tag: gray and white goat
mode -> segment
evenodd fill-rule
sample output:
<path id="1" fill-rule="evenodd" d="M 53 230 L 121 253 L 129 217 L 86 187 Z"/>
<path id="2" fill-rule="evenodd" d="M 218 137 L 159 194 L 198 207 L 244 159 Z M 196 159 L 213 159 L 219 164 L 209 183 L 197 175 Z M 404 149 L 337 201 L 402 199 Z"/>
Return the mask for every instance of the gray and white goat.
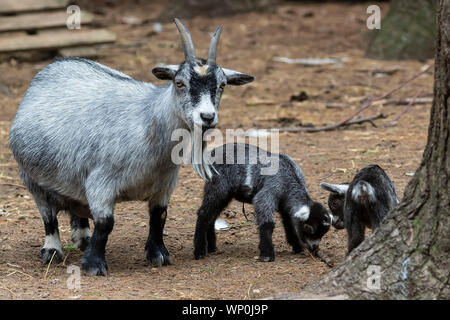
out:
<path id="1" fill-rule="evenodd" d="M 302 170 L 288 155 L 280 153 L 276 155 L 252 145 L 236 143 L 220 146 L 211 151 L 211 156 L 221 162 L 213 164 L 215 172 L 211 180 L 205 181 L 203 202 L 197 213 L 198 217 L 194 239 L 194 258 L 199 259 L 216 250 L 216 237 L 214 227 L 215 220 L 232 199 L 253 204 L 260 235 L 259 249 L 260 253 L 259 259 L 264 262 L 273 261 L 275 256 L 272 240 L 272 235 L 274 228 L 274 215 L 276 211 L 280 212 L 288 243 L 292 246 L 294 253 L 301 252 L 305 245 L 312 253 L 317 253 L 320 241 L 323 236 L 330 228 L 332 217 L 320 203 L 312 200 L 308 192 Z M 265 175 L 261 174 L 262 168 L 273 165 L 269 161 L 279 161 L 277 173 Z M 261 158 L 262 153 L 267 159 Z"/>
<path id="2" fill-rule="evenodd" d="M 58 229 L 57 213 L 61 210 L 69 211 L 71 218 L 72 239 L 80 249 L 85 250 L 81 265 L 90 275 L 106 275 L 105 245 L 114 223 L 113 213 L 115 202 L 137 200 L 148 201 L 150 220 L 149 234 L 145 249 L 147 261 L 157 266 L 170 263 L 170 257 L 163 241 L 163 229 L 165 224 L 167 205 L 177 182 L 179 167 L 171 161 L 171 150 L 177 142 L 170 139 L 174 129 L 183 128 L 193 132 L 194 127 L 212 128 L 217 124 L 219 101 L 226 84 L 240 85 L 252 82 L 253 76 L 222 68 L 216 64 L 216 52 L 221 31 L 219 26 L 212 36 L 207 60 L 197 58 L 189 31 L 179 20 L 174 20 L 180 33 L 186 61 L 178 65 L 156 66 L 152 71 L 157 78 L 171 81 L 165 85 L 159 86 L 135 80 L 122 73 L 92 61 L 75 58 L 57 60 L 40 71 L 34 78 L 21 103 L 10 132 L 10 146 L 25 185 L 33 196 L 44 221 L 46 237 L 41 253 L 45 264 L 54 256 L 60 261 L 63 255 Z M 93 217 L 94 230 L 91 236 L 87 217 Z M 196 166 L 197 171 L 203 170 L 202 166 Z M 198 173 L 204 176 L 204 171 Z"/>
<path id="3" fill-rule="evenodd" d="M 330 192 L 328 203 L 330 209 L 334 216 L 333 225 L 339 229 L 346 228 L 348 236 L 348 254 L 363 241 L 366 227 L 373 229 L 377 228 L 382 220 L 389 211 L 399 203 L 394 185 L 383 169 L 377 165 L 370 165 L 360 170 L 355 176 L 351 183 L 337 184 L 332 184 L 324 182 L 320 184 L 322 188 Z"/>

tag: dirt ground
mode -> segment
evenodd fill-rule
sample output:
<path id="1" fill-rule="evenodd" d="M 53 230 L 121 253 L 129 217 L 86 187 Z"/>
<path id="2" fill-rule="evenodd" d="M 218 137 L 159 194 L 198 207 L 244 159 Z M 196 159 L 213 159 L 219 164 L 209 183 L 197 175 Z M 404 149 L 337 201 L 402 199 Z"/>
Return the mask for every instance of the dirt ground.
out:
<path id="1" fill-rule="evenodd" d="M 144 247 L 148 232 L 148 216 L 145 202 L 118 203 L 115 212 L 115 226 L 107 246 L 108 277 L 81 277 L 81 289 L 69 290 L 66 285 L 68 265 L 80 266 L 81 252 L 67 247 L 64 264 L 43 265 L 38 254 L 44 239 L 43 223 L 31 196 L 22 186 L 15 163 L 8 147 L 9 128 L 21 99 L 33 76 L 52 60 L 28 62 L 13 59 L 0 64 L 0 81 L 10 89 L 11 95 L 0 94 L 0 299 L 252 299 L 266 297 L 278 292 L 297 291 L 330 270 L 328 266 L 307 254 L 294 255 L 287 243 L 278 216 L 274 237 L 276 260 L 270 263 L 256 261 L 258 253 L 258 236 L 251 205 L 245 205 L 250 221 L 242 215 L 242 204 L 234 201 L 222 216 L 231 226 L 231 230 L 218 232 L 218 252 L 198 261 L 193 259 L 193 238 L 196 214 L 201 201 L 203 183 L 188 165 L 183 167 L 169 206 L 165 242 L 175 264 L 159 268 L 153 268 L 145 264 Z M 294 126 L 311 123 L 317 126 L 341 121 L 361 106 L 362 99 L 383 94 L 410 77 L 431 61 L 384 62 L 365 59 L 367 5 L 332 4 L 282 5 L 273 14 L 251 13 L 221 18 L 198 17 L 184 21 L 190 29 L 198 55 L 206 56 L 211 32 L 220 24 L 224 26 L 217 60 L 221 66 L 253 74 L 256 78 L 255 82 L 245 87 L 227 87 L 221 103 L 219 128 L 264 128 Z M 366 124 L 332 132 L 280 134 L 280 151 L 291 155 L 304 170 L 312 198 L 326 204 L 327 194 L 318 186 L 321 181 L 348 182 L 358 170 L 367 165 L 375 163 L 383 167 L 394 182 L 400 197 L 420 162 L 425 144 L 431 104 L 414 105 L 394 126 L 385 126 L 404 106 L 377 103 L 364 112 L 365 116 L 382 112 L 390 116 L 385 120 L 378 120 L 376 128 Z M 144 81 L 158 82 L 151 73 L 151 68 L 158 63 L 179 63 L 183 57 L 175 24 L 163 24 L 163 32 L 154 34 L 151 21 L 136 26 L 122 23 L 124 15 L 152 21 L 163 7 L 158 1 L 141 7 L 125 6 L 105 8 L 99 21 L 118 34 L 118 42 L 114 47 L 102 49 L 100 62 Z M 337 264 L 344 260 L 346 249 L 346 231 L 332 229 L 324 236 L 320 250 Z M 433 74 L 428 72 L 395 94 L 392 98 L 410 98 L 423 88 L 425 96 L 432 96 Z M 343 64 L 308 67 L 272 61 L 277 56 L 292 58 L 340 58 Z M 59 217 L 61 238 L 64 246 L 71 245 L 69 218 L 62 212 Z M 304 91 L 309 98 L 305 101 L 289 103 L 290 97 Z M 387 10 L 387 3 L 381 3 L 383 15 Z"/>

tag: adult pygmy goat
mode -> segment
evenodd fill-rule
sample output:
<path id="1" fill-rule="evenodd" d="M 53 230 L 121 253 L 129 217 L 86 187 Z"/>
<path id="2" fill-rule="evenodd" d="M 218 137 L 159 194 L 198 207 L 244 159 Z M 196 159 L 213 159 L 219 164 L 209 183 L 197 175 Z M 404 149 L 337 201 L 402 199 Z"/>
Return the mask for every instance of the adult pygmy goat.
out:
<path id="1" fill-rule="evenodd" d="M 252 76 L 219 67 L 216 63 L 216 52 L 221 31 L 220 26 L 212 36 L 207 60 L 197 58 L 189 31 L 179 20 L 175 19 L 184 50 L 185 61 L 178 65 L 156 66 L 152 71 L 157 78 L 171 81 L 167 84 L 160 86 L 138 81 L 122 73 L 92 61 L 81 59 L 60 59 L 41 70 L 34 78 L 21 103 L 10 132 L 10 146 L 25 185 L 33 196 L 44 221 L 46 238 L 41 253 L 45 264 L 53 257 L 59 261 L 63 255 L 58 229 L 57 213 L 61 210 L 70 212 L 72 237 L 76 247 L 85 250 L 81 265 L 89 274 L 104 275 L 108 272 L 105 257 L 105 247 L 114 223 L 113 213 L 115 202 L 131 200 L 144 200 L 149 202 L 150 222 L 149 236 L 145 247 L 147 261 L 157 266 L 170 263 L 170 257 L 163 241 L 163 230 L 165 223 L 167 205 L 177 181 L 179 166 L 170 161 L 172 148 L 177 142 L 170 139 L 174 129 L 183 128 L 193 132 L 194 126 L 212 128 L 217 124 L 219 101 L 226 84 L 240 85 L 253 81 Z M 87 216 L 93 218 L 94 230 L 91 237 Z M 198 173 L 204 176 L 203 166 L 195 166 Z"/>
<path id="2" fill-rule="evenodd" d="M 320 183 L 321 187 L 330 192 L 328 203 L 334 217 L 338 217 L 333 224 L 336 228 L 346 228 L 348 236 L 348 254 L 363 241 L 366 227 L 373 229 L 377 228 L 384 217 L 389 211 L 399 203 L 394 185 L 383 169 L 377 165 L 371 165 L 360 170 L 356 175 L 350 184 L 338 184 Z"/>
<path id="3" fill-rule="evenodd" d="M 260 261 L 273 261 L 275 257 L 272 236 L 274 225 L 274 211 L 280 212 L 288 243 L 292 246 L 294 252 L 300 253 L 305 245 L 313 253 L 317 252 L 321 238 L 330 228 L 332 217 L 321 204 L 312 200 L 307 190 L 304 175 L 299 166 L 286 154 L 276 155 L 249 144 L 228 144 L 212 150 L 211 156 L 220 159 L 220 163 L 212 164 L 216 172 L 205 184 L 203 202 L 199 209 L 194 239 L 194 257 L 198 259 L 206 256 L 207 252 L 214 252 L 216 248 L 216 237 L 214 227 L 215 220 L 232 199 L 253 204 L 260 235 L 259 251 L 260 249 Z M 278 170 L 275 174 L 266 175 L 261 174 L 262 167 L 270 165 L 261 159 L 261 152 L 266 153 L 269 161 L 279 161 Z M 234 158 L 230 159 L 230 153 Z"/>

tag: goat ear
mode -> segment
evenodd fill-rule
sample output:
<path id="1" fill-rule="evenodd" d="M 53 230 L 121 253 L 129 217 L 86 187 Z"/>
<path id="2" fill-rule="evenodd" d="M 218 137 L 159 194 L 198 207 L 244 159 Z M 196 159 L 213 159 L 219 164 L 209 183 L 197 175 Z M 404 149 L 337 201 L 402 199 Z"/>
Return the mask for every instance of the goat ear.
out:
<path id="1" fill-rule="evenodd" d="M 243 85 L 252 82 L 254 79 L 254 77 L 250 75 L 238 72 L 233 70 L 227 69 L 222 68 L 222 69 L 226 76 L 227 82 L 227 84 L 232 85 Z"/>
<path id="2" fill-rule="evenodd" d="M 157 66 L 152 69 L 152 72 L 158 79 L 163 80 L 173 80 L 179 68 L 179 65 L 159 65 L 161 66 Z"/>
<path id="3" fill-rule="evenodd" d="M 335 193 L 342 195 L 345 195 L 349 187 L 349 185 L 347 184 L 331 184 L 323 182 L 319 184 L 322 188 L 330 192 Z"/>

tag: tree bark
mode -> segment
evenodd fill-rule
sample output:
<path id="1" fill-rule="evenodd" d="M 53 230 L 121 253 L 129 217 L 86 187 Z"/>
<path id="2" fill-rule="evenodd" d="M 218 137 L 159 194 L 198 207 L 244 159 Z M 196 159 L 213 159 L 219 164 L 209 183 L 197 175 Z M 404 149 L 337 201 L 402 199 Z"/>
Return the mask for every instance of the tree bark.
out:
<path id="1" fill-rule="evenodd" d="M 435 15 L 437 0 L 392 0 L 390 9 L 386 16 L 381 20 L 381 29 L 369 31 L 369 44 L 365 55 L 370 58 L 387 60 L 400 59 L 417 59 L 422 60 L 432 58 L 435 52 L 435 41 L 436 37 L 435 26 Z"/>
<path id="2" fill-rule="evenodd" d="M 321 280 L 306 287 L 301 293 L 278 295 L 273 298 L 286 298 L 291 299 L 304 298 L 397 299 L 450 299 L 450 196 L 449 187 L 450 165 L 449 130 L 450 121 L 448 111 L 448 105 L 450 101 L 450 0 L 440 0 L 439 4 L 435 70 L 434 99 L 431 111 L 428 139 L 421 164 L 407 187 L 401 204 L 387 215 L 380 226 L 357 248 L 346 258 L 344 262 L 335 268 Z M 374 278 L 367 273 L 374 266 L 380 268 L 379 289 L 373 287 L 369 280 Z"/>

